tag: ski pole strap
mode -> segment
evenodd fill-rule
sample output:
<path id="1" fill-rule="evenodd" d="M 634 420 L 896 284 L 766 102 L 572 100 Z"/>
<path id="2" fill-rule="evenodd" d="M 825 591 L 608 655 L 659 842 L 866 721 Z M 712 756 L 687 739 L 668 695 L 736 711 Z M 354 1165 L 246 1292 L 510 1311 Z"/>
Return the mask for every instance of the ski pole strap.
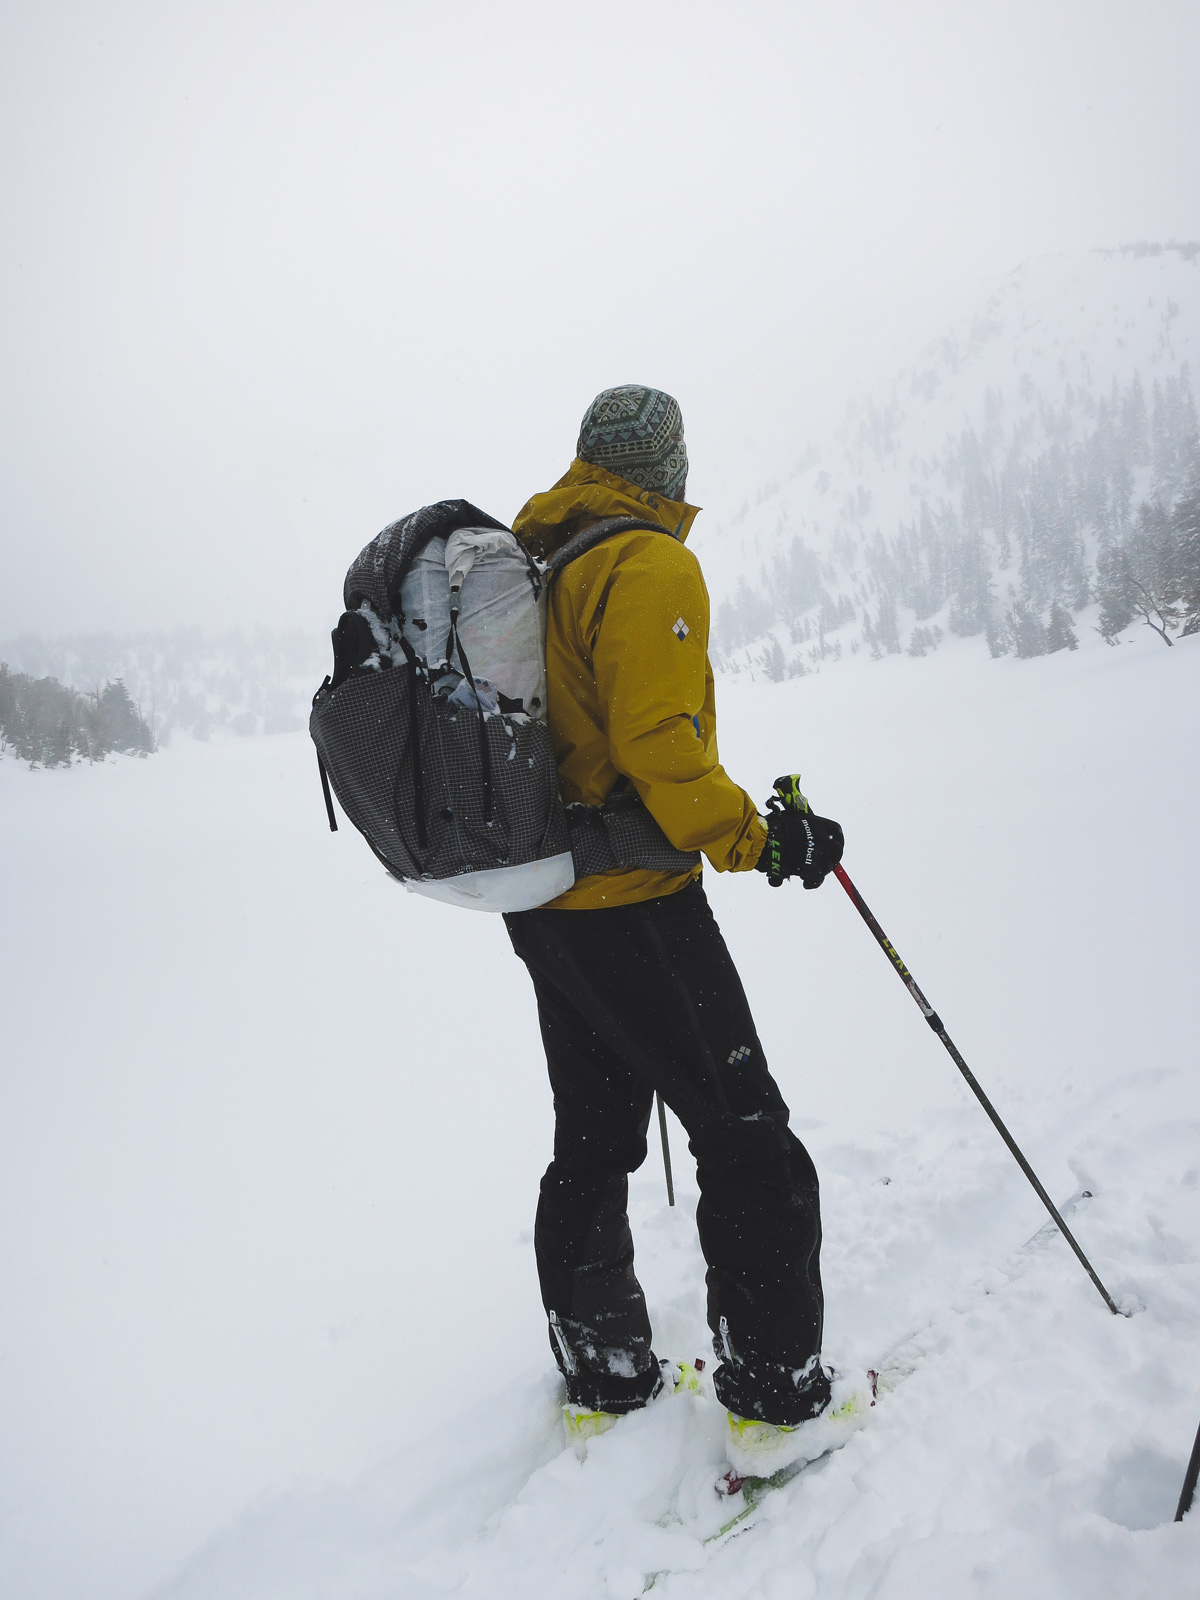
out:
<path id="1" fill-rule="evenodd" d="M 1121 1315 L 1120 1310 L 1100 1279 L 1042 1184 L 945 1029 L 940 1018 L 929 1003 L 841 864 L 833 868 L 836 876 L 933 1030 L 947 1051 L 1076 1256 L 1085 1269 L 1112 1314 Z"/>
<path id="2" fill-rule="evenodd" d="M 800 789 L 799 784 L 800 774 L 791 774 L 776 779 L 771 796 L 768 798 L 767 807 L 769 811 L 789 810 L 804 814 L 810 813 L 811 809 L 809 802 Z"/>

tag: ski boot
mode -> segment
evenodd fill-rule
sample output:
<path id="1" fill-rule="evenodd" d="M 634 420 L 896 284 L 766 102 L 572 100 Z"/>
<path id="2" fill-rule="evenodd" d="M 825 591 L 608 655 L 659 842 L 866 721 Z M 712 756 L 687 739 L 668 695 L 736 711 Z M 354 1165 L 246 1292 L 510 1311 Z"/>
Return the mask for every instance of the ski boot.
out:
<path id="1" fill-rule="evenodd" d="M 581 1458 L 586 1455 L 588 1441 L 610 1431 L 620 1418 L 618 1414 L 573 1405 L 569 1402 L 563 1406 L 564 1429 L 566 1444 L 574 1449 Z"/>
<path id="2" fill-rule="evenodd" d="M 815 1416 L 795 1425 L 780 1425 L 727 1413 L 730 1432 L 726 1452 L 731 1469 L 725 1493 L 735 1494 L 743 1481 L 770 1479 L 785 1469 L 802 1466 L 838 1448 L 867 1421 L 867 1413 L 876 1401 L 870 1375 L 857 1369 L 826 1369 L 831 1385 L 831 1396 L 825 1407 Z"/>
<path id="3" fill-rule="evenodd" d="M 583 1407 L 567 1402 L 563 1407 L 564 1432 L 567 1445 L 574 1448 L 581 1459 L 585 1457 L 588 1441 L 609 1432 L 625 1413 L 617 1413 Z M 702 1389 L 700 1375 L 706 1364 L 699 1358 L 695 1363 L 677 1362 L 661 1359 L 658 1384 L 645 1403 L 651 1404 L 665 1394 L 701 1393 Z"/>

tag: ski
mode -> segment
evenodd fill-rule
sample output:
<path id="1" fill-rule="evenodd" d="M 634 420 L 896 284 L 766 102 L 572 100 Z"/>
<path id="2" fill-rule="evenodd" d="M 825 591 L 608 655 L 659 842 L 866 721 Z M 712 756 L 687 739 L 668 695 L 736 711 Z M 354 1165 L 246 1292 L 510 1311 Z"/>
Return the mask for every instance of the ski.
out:
<path id="1" fill-rule="evenodd" d="M 703 1543 L 710 1548 L 753 1525 L 756 1514 L 770 1495 L 786 1487 L 808 1469 L 842 1448 L 853 1434 L 848 1431 L 843 1438 L 830 1443 L 816 1455 L 788 1463 L 770 1475 L 760 1476 L 740 1472 L 731 1465 L 717 1480 L 714 1487 L 717 1494 L 728 1499 L 732 1513 Z M 890 1393 L 915 1369 L 915 1362 L 904 1362 L 894 1359 L 883 1368 L 867 1370 L 871 1393 L 870 1408 L 874 1408 L 880 1395 Z M 732 1503 L 740 1501 L 735 1510 Z"/>
<path id="2" fill-rule="evenodd" d="M 716 1487 L 717 1493 L 728 1497 L 732 1501 L 741 1498 L 742 1504 L 735 1513 L 704 1541 L 706 1546 L 712 1546 L 743 1527 L 771 1493 L 786 1486 L 817 1461 L 824 1459 L 830 1452 L 821 1456 L 792 1463 L 768 1477 L 739 1476 L 732 1467 L 718 1480 Z"/>

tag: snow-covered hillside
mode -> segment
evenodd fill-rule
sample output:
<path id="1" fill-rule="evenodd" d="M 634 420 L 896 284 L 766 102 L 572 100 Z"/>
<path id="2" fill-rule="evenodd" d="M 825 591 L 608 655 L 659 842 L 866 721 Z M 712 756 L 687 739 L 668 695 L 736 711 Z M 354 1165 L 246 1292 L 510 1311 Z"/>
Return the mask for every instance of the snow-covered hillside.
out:
<path id="1" fill-rule="evenodd" d="M 708 873 L 707 888 L 747 985 L 765 1047 L 823 1179 L 828 1357 L 910 1372 L 845 1449 L 770 1500 L 761 1521 L 722 1546 L 705 1546 L 721 1422 L 705 1399 L 671 1399 L 595 1444 L 583 1465 L 563 1450 L 530 1239 L 538 1177 L 549 1155 L 550 1108 L 531 992 L 497 921 L 403 895 L 350 831 L 327 833 L 311 746 L 303 734 L 204 745 L 183 738 L 151 761 L 50 773 L 0 765 L 0 866 L 7 906 L 0 980 L 5 1047 L 0 1093 L 0 1591 L 21 1600 L 317 1600 L 427 1600 L 427 1596 L 736 1597 L 1191 1597 L 1200 1565 L 1200 1515 L 1170 1522 L 1200 1410 L 1200 1109 L 1193 1022 L 1200 637 L 1168 649 L 1136 629 L 1118 651 L 1085 632 L 1075 654 L 993 661 L 976 641 L 948 637 L 931 660 L 847 658 L 836 671 L 776 685 L 724 677 L 718 691 L 727 767 L 756 794 L 797 765 L 815 802 L 846 824 L 848 867 L 1131 1317 L 1109 1315 L 836 884 L 813 895 Z M 633 1182 L 637 1256 L 663 1355 L 708 1354 L 686 1152 L 672 1123 L 681 1205 L 667 1212 L 655 1156 Z"/>
<path id="2" fill-rule="evenodd" d="M 28 634 L 0 643 L 0 661 L 35 678 L 49 677 L 87 694 L 108 682 L 120 680 L 163 742 L 177 730 L 203 740 L 215 734 L 251 735 L 290 732 L 305 727 L 312 696 L 328 667 L 328 637 L 296 630 L 261 629 L 251 636 L 235 629 L 213 636 L 191 627 L 125 636 L 102 633 L 45 639 Z"/>
<path id="3" fill-rule="evenodd" d="M 949 631 L 986 639 L 993 652 L 1035 653 L 1066 641 L 1070 617 L 1098 596 L 1097 557 L 1136 524 L 1138 503 L 1154 496 L 1168 508 L 1198 479 L 1200 456 L 1193 391 L 1200 351 L 1200 246 L 1167 247 L 1032 261 L 990 287 L 973 315 L 935 340 L 891 384 L 850 405 L 832 437 L 811 444 L 779 443 L 777 475 L 756 487 L 732 516 L 700 520 L 693 540 L 713 590 L 717 653 L 730 669 L 780 679 L 857 652 L 928 654 Z"/>
<path id="4" fill-rule="evenodd" d="M 1200 446 L 1193 390 L 1200 368 L 1200 247 L 1188 245 L 1043 259 L 1019 268 L 984 292 L 975 313 L 927 345 L 890 385 L 852 403 L 827 439 L 801 444 L 794 437 L 763 441 L 754 456 L 694 465 L 698 493 L 708 468 L 721 466 L 727 486 L 691 536 L 713 596 L 715 660 L 729 671 L 781 681 L 857 653 L 929 655 L 951 632 L 985 641 L 993 655 L 1069 648 L 1079 629 L 1103 625 L 1114 638 L 1138 620 L 1126 594 L 1110 593 L 1108 609 L 1079 615 L 1115 585 L 1102 566 L 1135 538 L 1140 503 L 1154 497 L 1168 509 L 1200 481 Z M 235 632 L 208 638 L 197 629 L 45 639 L 28 635 L 0 644 L 0 660 L 33 676 L 49 674 L 85 692 L 119 676 L 160 733 L 278 733 L 304 727 L 313 691 L 329 665 L 326 633 L 261 629 L 254 637 Z M 1180 623 L 1200 627 L 1200 521 L 1183 571 L 1172 576 Z M 335 615 L 341 572 L 329 572 L 330 625 Z"/>

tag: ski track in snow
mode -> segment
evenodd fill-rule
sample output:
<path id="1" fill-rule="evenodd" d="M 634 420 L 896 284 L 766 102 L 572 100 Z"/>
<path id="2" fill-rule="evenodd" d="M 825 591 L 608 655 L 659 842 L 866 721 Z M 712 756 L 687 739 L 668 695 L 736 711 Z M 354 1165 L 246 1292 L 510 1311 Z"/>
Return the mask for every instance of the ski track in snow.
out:
<path id="1" fill-rule="evenodd" d="M 0 760 L 4 876 L 22 915 L 6 946 L 0 1268 L 12 1290 L 0 1315 L 0 1393 L 7 1422 L 0 1549 L 5 1594 L 206 1600 L 667 1597 L 1192 1596 L 1200 1566 L 1200 1517 L 1170 1522 L 1200 1410 L 1200 1110 L 1193 1019 L 1200 640 L 1103 647 L 1089 635 L 1076 656 L 993 662 L 953 640 L 931 661 L 844 662 L 837 673 L 776 686 L 720 685 L 724 759 L 736 778 L 763 795 L 779 769 L 797 763 L 816 805 L 846 824 L 847 867 L 1130 1317 L 1111 1317 L 835 883 L 816 896 L 707 874 L 707 888 L 745 979 L 767 1052 L 822 1176 L 828 1359 L 907 1373 L 847 1445 L 768 1498 L 748 1527 L 715 1546 L 724 1415 L 708 1397 L 673 1397 L 623 1422 L 579 1460 L 564 1449 L 528 1234 L 551 1126 L 532 1004 L 499 924 L 400 894 L 349 830 L 327 835 L 310 747 L 302 736 L 207 749 L 183 743 L 146 762 L 37 774 Z M 685 1142 L 672 1121 L 680 1205 L 666 1209 L 656 1146 L 630 1189 L 636 1243 L 660 1355 L 710 1358 Z"/>

